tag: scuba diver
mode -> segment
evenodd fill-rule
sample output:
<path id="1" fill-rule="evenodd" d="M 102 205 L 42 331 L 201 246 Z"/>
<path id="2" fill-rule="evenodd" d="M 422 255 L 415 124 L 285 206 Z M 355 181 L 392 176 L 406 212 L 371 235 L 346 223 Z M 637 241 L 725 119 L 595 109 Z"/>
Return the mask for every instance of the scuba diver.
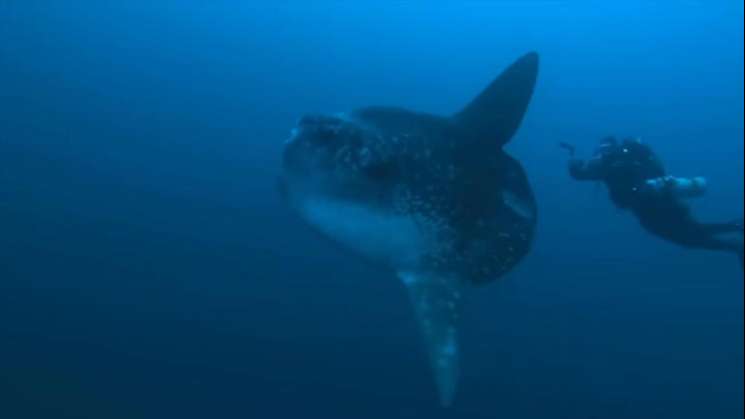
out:
<path id="1" fill-rule="evenodd" d="M 706 193 L 707 184 L 704 178 L 681 178 L 668 175 L 663 165 L 650 147 L 635 139 L 626 139 L 620 142 L 611 136 L 601 141 L 593 156 L 587 161 L 575 158 L 575 147 L 564 142 L 559 145 L 570 152 L 569 172 L 573 179 L 580 181 L 601 181 L 607 186 L 612 202 L 619 208 L 629 210 L 635 215 L 644 229 L 652 234 L 687 248 L 702 249 L 735 253 L 743 265 L 743 238 L 737 239 L 721 237 L 727 234 L 743 234 L 743 220 L 723 223 L 702 223 L 693 218 L 689 207 L 683 199 L 699 197 Z"/>

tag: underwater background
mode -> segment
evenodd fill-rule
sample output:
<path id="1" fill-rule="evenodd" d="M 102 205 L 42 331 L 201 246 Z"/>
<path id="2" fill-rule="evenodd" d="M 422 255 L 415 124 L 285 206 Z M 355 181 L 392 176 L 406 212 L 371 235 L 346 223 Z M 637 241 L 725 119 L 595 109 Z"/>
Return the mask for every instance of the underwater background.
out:
<path id="1" fill-rule="evenodd" d="M 743 418 L 743 279 L 734 256 L 683 250 L 644 233 L 631 215 L 612 208 L 604 188 L 570 181 L 559 141 L 575 142 L 586 157 L 603 135 L 639 136 L 654 147 L 674 175 L 708 177 L 711 191 L 692 205 L 701 219 L 730 220 L 743 215 L 743 4 L 737 1 L 592 2 L 588 1 L 399 2 L 347 1 L 0 1 L 0 418 L 617 418 Z M 275 187 L 282 145 L 303 113 L 344 111 L 371 104 L 394 105 L 440 114 L 454 113 L 519 56 L 533 49 L 541 54 L 542 66 L 536 93 L 524 123 L 507 150 L 524 164 L 538 199 L 541 217 L 534 251 L 508 277 L 472 292 L 462 323 L 463 375 L 454 407 L 441 409 L 407 294 L 391 273 L 371 266 L 318 238 L 285 208 Z"/>

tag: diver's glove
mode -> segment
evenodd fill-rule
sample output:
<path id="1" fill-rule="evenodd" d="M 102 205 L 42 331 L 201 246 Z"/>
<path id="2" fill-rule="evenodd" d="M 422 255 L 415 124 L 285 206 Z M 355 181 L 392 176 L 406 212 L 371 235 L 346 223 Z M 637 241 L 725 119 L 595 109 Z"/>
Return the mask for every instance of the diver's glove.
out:
<path id="1" fill-rule="evenodd" d="M 574 157 L 576 153 L 576 147 L 573 145 L 569 143 L 565 142 L 560 142 L 559 145 L 562 149 L 566 150 L 569 153 L 570 157 Z"/>

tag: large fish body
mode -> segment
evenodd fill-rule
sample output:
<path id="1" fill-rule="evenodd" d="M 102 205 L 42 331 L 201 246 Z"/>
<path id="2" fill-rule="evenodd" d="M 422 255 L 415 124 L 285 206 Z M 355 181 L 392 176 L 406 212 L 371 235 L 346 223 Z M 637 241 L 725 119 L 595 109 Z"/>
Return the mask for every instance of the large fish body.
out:
<path id="1" fill-rule="evenodd" d="M 385 107 L 370 107 L 345 114 L 305 116 L 300 121 L 284 150 L 281 186 L 287 202 L 301 218 L 322 234 L 374 263 L 385 266 L 398 276 L 409 291 L 425 342 L 442 403 L 449 406 L 454 397 L 459 374 L 458 319 L 465 289 L 499 278 L 511 270 L 531 249 L 537 219 L 535 199 L 522 166 L 502 149 L 520 126 L 533 92 L 538 72 L 538 56 L 531 52 L 509 67 L 464 109 L 452 116 L 444 117 Z"/>

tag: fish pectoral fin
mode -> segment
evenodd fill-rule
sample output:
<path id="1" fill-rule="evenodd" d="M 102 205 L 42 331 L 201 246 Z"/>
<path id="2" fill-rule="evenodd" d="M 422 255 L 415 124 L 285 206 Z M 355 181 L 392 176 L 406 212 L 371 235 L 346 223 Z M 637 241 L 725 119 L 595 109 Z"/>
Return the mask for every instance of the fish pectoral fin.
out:
<path id="1" fill-rule="evenodd" d="M 441 402 L 445 406 L 451 406 L 454 397 L 459 377 L 459 358 L 458 327 L 464 283 L 460 278 L 438 274 L 414 272 L 399 272 L 398 275 L 408 290 L 427 350 Z"/>

